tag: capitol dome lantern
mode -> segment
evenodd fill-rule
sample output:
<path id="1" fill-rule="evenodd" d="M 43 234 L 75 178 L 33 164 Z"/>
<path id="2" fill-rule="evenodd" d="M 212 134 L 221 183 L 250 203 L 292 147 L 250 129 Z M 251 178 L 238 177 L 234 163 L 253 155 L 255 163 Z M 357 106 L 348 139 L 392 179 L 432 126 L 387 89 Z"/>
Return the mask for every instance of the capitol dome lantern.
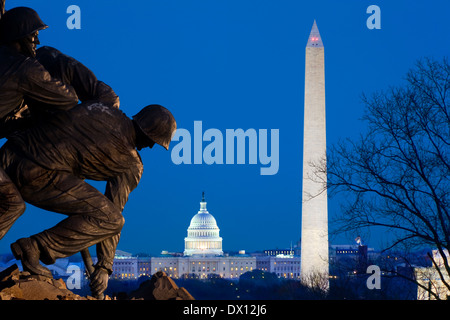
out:
<path id="1" fill-rule="evenodd" d="M 220 230 L 214 217 L 207 211 L 205 198 L 203 193 L 202 200 L 200 203 L 200 209 L 196 215 L 191 220 L 189 228 L 187 230 L 187 236 L 185 239 L 185 249 L 184 254 L 185 256 L 200 255 L 223 255 L 222 246 L 222 239 L 219 235 Z"/>

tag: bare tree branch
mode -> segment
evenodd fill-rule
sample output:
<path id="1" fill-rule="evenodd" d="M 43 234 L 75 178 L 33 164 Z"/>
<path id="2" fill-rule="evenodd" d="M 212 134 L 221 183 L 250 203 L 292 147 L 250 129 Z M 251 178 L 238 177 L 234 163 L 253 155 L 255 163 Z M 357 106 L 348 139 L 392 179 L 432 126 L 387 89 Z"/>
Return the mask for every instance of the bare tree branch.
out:
<path id="1" fill-rule="evenodd" d="M 363 119 L 368 125 L 368 131 L 361 136 L 359 141 L 347 140 L 329 148 L 326 161 L 315 164 L 317 176 L 322 176 L 326 171 L 328 180 L 322 183 L 331 196 L 340 193 L 345 194 L 347 201 L 344 205 L 341 215 L 335 220 L 342 232 L 354 229 L 373 228 L 383 228 L 390 231 L 391 235 L 395 236 L 385 249 L 390 249 L 400 245 L 405 246 L 430 246 L 436 248 L 442 257 L 443 267 L 437 271 L 449 291 L 448 280 L 450 276 L 449 260 L 445 254 L 450 248 L 450 215 L 449 211 L 450 193 L 450 66 L 446 58 L 441 62 L 430 59 L 425 59 L 418 62 L 415 67 L 406 75 L 406 84 L 401 87 L 391 88 L 385 92 L 375 92 L 371 98 L 363 95 L 362 99 L 367 111 Z"/>

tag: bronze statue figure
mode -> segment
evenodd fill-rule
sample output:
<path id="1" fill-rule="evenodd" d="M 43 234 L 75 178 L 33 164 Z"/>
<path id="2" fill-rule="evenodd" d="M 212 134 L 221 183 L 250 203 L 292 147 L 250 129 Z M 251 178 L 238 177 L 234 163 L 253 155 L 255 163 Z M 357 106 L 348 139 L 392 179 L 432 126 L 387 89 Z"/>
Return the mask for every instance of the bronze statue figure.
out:
<path id="1" fill-rule="evenodd" d="M 39 42 L 38 35 L 39 30 L 47 28 L 35 11 L 29 8 L 19 7 L 7 11 L 0 20 L 0 138 L 8 137 L 11 133 L 25 129 L 31 126 L 38 116 L 31 116 L 31 108 L 28 108 L 28 104 L 35 104 L 36 106 L 33 111 L 33 115 L 49 113 L 52 109 L 68 110 L 76 105 L 79 100 L 74 88 L 61 82 L 60 80 L 52 78 L 48 71 L 34 58 L 36 54 L 36 46 Z M 5 172 L 0 168 L 0 215 L 5 218 L 0 223 L 0 239 L 4 236 L 14 222 L 25 210 L 25 205 L 20 194 Z"/>
<path id="2" fill-rule="evenodd" d="M 79 105 L 67 112 L 61 112 L 28 130 L 12 135 L 0 150 L 0 164 L 17 187 L 25 201 L 43 209 L 64 214 L 69 216 L 52 228 L 27 238 L 18 240 L 11 247 L 16 258 L 22 260 L 23 267 L 32 273 L 50 276 L 48 269 L 39 264 L 39 259 L 46 264 L 53 264 L 56 259 L 70 256 L 97 243 L 98 260 L 91 281 L 94 295 L 100 295 L 106 288 L 107 277 L 111 274 L 114 255 L 124 221 L 122 211 L 130 193 L 138 184 L 144 167 L 137 150 L 159 144 L 167 149 L 176 127 L 175 119 L 167 109 L 157 105 L 148 106 L 130 119 L 118 109 L 96 102 L 87 102 Z M 84 179 L 107 181 L 105 195 L 92 187 Z"/>
<path id="3" fill-rule="evenodd" d="M 122 211 L 130 193 L 138 184 L 144 167 L 137 151 L 158 144 L 167 149 L 176 128 L 175 119 L 167 109 L 158 105 L 151 105 L 144 108 L 131 119 L 119 110 L 119 98 L 109 86 L 98 80 L 92 72 L 81 63 L 51 47 L 42 47 L 36 51 L 39 31 L 47 28 L 35 11 L 29 8 L 19 7 L 7 11 L 0 20 L 0 137 L 6 137 L 7 141 L 0 150 L 0 240 L 25 209 L 24 201 L 43 209 L 67 215 L 67 217 L 55 226 L 30 237 L 20 239 L 10 246 L 14 256 L 22 261 L 23 269 L 33 274 L 51 276 L 50 271 L 39 263 L 52 264 L 57 258 L 67 257 L 96 245 L 98 261 L 90 277 L 92 294 L 99 298 L 107 287 L 108 278 L 112 271 L 113 259 L 124 221 Z M 85 182 L 86 179 L 108 182 L 104 194 Z"/>

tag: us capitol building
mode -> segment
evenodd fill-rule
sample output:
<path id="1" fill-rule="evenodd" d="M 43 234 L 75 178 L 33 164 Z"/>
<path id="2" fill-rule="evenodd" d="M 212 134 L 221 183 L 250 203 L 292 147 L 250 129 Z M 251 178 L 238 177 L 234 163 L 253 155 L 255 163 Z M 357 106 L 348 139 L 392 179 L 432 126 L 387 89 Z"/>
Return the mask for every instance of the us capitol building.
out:
<path id="1" fill-rule="evenodd" d="M 214 274 L 224 278 L 239 278 L 240 275 L 248 271 L 253 271 L 256 267 L 256 258 L 248 256 L 241 252 L 239 255 L 233 256 L 224 255 L 222 248 L 222 239 L 219 234 L 220 230 L 217 225 L 216 219 L 207 211 L 204 193 L 200 205 L 200 209 L 196 215 L 191 219 L 190 224 L 187 230 L 187 236 L 184 240 L 185 245 L 185 249 L 182 256 L 164 256 L 151 258 L 151 274 L 159 271 L 163 271 L 173 278 L 187 277 L 206 278 Z"/>
<path id="2" fill-rule="evenodd" d="M 242 274 L 256 269 L 275 273 L 279 277 L 299 280 L 300 274 L 300 257 L 294 255 L 292 249 L 279 251 L 267 250 L 263 253 L 254 253 L 249 255 L 242 251 L 235 255 L 224 253 L 222 247 L 222 238 L 215 218 L 207 210 L 207 203 L 203 194 L 199 212 L 192 217 L 187 232 L 187 237 L 184 238 L 185 248 L 183 253 L 171 253 L 164 251 L 158 257 L 137 257 L 117 249 L 114 261 L 112 279 L 136 279 L 140 276 L 150 276 L 159 271 L 163 271 L 172 278 L 196 278 L 205 279 L 213 276 L 217 276 L 228 279 L 238 279 Z"/>
<path id="3" fill-rule="evenodd" d="M 219 230 L 215 218 L 207 211 L 205 197 L 204 199 L 204 192 L 200 204 L 200 209 L 196 215 L 191 220 L 190 225 L 187 231 L 188 235 L 185 239 L 185 249 L 184 256 L 203 255 L 223 256 L 222 245 L 222 239 L 219 235 Z"/>

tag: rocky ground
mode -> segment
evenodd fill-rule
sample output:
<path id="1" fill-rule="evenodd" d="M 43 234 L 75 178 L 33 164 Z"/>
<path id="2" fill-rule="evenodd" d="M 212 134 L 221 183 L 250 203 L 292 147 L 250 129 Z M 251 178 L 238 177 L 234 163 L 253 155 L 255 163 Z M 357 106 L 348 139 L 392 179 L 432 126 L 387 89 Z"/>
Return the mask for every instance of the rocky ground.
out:
<path id="1" fill-rule="evenodd" d="M 51 278 L 35 275 L 31 275 L 27 272 L 21 272 L 16 264 L 0 272 L 0 300 L 98 300 L 89 296 L 84 297 L 76 294 L 67 289 L 65 282 L 61 279 L 56 280 Z M 130 299 L 151 300 L 195 300 L 184 288 L 179 288 L 172 279 L 163 272 L 158 272 L 149 280 L 141 284 L 139 288 L 130 294 Z M 111 297 L 105 296 L 105 300 L 112 300 Z"/>

